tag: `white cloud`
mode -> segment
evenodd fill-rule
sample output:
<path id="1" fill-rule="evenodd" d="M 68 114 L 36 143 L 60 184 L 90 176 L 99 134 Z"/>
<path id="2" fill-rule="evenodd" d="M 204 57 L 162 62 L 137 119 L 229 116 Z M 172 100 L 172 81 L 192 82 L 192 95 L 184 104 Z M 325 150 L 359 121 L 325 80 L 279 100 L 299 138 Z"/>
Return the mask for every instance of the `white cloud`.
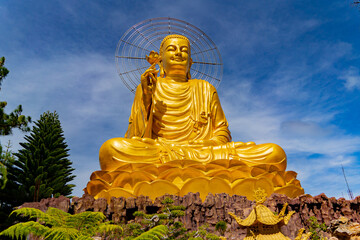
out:
<path id="1" fill-rule="evenodd" d="M 54 56 L 50 59 L 32 59 L 32 61 L 25 61 L 21 63 L 21 68 L 11 68 L 11 73 L 4 83 L 1 96 L 10 103 L 5 110 L 10 111 L 17 105 L 22 103 L 25 115 L 30 115 L 35 122 L 43 112 L 48 110 L 52 111 L 56 110 L 59 114 L 65 137 L 70 149 L 70 160 L 73 161 L 77 176 L 74 182 L 77 186 L 74 194 L 82 194 L 82 190 L 86 185 L 91 173 L 90 168 L 94 171 L 100 169 L 98 161 L 98 151 L 102 143 L 110 138 L 123 136 L 127 127 L 128 116 L 132 102 L 133 94 L 128 91 L 116 74 L 114 61 L 96 53 L 89 53 L 81 55 L 75 55 L 69 54 L 61 56 Z M 11 139 L 14 152 L 21 147 L 17 144 L 23 141 L 24 134 L 16 129 L 13 135 L 1 138 L 2 145 Z"/>
<path id="2" fill-rule="evenodd" d="M 285 135 L 299 137 L 325 137 L 330 135 L 333 131 L 332 129 L 328 128 L 323 128 L 317 124 L 313 122 L 310 122 L 295 120 L 291 121 L 285 121 L 281 123 L 281 127 L 280 129 Z"/>
<path id="3" fill-rule="evenodd" d="M 224 110 L 228 118 L 234 141 L 254 141 L 258 143 L 273 142 L 283 147 L 288 156 L 288 170 L 294 170 L 299 173 L 298 177 L 301 181 L 306 192 L 315 195 L 324 192 L 329 196 L 341 197 L 340 193 L 344 191 L 343 178 L 340 165 L 349 166 L 358 166 L 356 154 L 360 148 L 360 136 L 350 134 L 338 126 L 336 120 L 341 114 L 340 110 L 343 103 L 339 97 L 334 95 L 334 91 L 328 83 L 317 80 L 318 74 L 325 72 L 336 75 L 335 64 L 348 55 L 351 49 L 351 45 L 344 43 L 325 45 L 317 44 L 314 52 L 317 61 L 312 64 L 306 63 L 314 58 L 313 54 L 299 54 L 284 56 L 280 59 L 278 65 L 265 81 L 259 83 L 256 78 L 240 78 L 234 74 L 228 78 L 239 78 L 239 83 L 230 87 L 223 85 L 221 89 L 225 94 L 220 94 Z M 325 184 L 333 184 L 331 189 L 323 188 Z M 350 178 L 355 179 L 356 173 Z"/>
<path id="4" fill-rule="evenodd" d="M 351 91 L 353 90 L 360 89 L 360 76 L 359 69 L 355 67 L 350 67 L 341 77 L 340 75 L 340 79 L 345 80 L 345 82 L 344 84 L 347 90 Z"/>
<path id="5" fill-rule="evenodd" d="M 295 169 L 298 174 L 298 178 L 301 182 L 306 192 L 312 195 L 316 195 L 323 193 L 330 197 L 337 197 L 335 198 L 343 197 L 348 198 L 346 182 L 345 181 L 342 170 L 342 166 L 344 167 L 349 185 L 352 190 L 355 190 L 353 195 L 357 196 L 359 194 L 358 189 L 359 185 L 358 180 L 358 168 L 355 164 L 356 158 L 351 156 L 340 156 L 334 157 L 323 155 L 325 156 L 304 158 L 300 157 L 296 162 L 291 162 L 287 165 L 289 169 Z"/>

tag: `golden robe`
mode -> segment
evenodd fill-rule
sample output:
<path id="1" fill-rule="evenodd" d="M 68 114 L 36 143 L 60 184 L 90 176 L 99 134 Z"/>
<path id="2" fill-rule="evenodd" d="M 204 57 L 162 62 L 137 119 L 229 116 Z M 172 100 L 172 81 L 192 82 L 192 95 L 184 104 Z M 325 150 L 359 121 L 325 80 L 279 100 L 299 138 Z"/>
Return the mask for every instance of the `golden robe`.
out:
<path id="1" fill-rule="evenodd" d="M 184 82 L 167 81 L 162 78 L 158 79 L 152 103 L 147 110 L 144 105 L 142 87 L 138 85 L 129 120 L 129 126 L 124 138 L 116 138 L 106 141 L 100 150 L 100 164 L 102 170 L 115 170 L 120 166 L 118 162 L 164 163 L 175 160 L 194 160 L 200 162 L 208 162 L 216 160 L 240 160 L 251 166 L 261 166 L 266 169 L 272 168 L 282 171 L 286 169 L 286 156 L 283 150 L 276 144 L 260 144 L 260 145 L 231 142 L 230 131 L 215 88 L 205 80 L 191 80 Z M 200 142 L 205 139 L 205 143 Z M 190 143 L 196 141 L 194 145 Z"/>

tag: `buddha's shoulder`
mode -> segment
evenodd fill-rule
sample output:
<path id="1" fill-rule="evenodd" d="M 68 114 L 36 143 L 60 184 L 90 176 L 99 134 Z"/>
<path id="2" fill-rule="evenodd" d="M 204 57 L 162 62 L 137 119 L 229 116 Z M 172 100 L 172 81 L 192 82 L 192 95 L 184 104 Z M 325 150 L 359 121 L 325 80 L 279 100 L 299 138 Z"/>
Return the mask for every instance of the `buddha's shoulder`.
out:
<path id="1" fill-rule="evenodd" d="M 212 84 L 205 80 L 199 79 L 192 79 L 188 81 L 190 82 L 188 83 L 191 83 L 193 85 L 200 87 L 200 86 L 204 88 L 206 88 L 212 91 L 216 91 L 215 87 Z"/>

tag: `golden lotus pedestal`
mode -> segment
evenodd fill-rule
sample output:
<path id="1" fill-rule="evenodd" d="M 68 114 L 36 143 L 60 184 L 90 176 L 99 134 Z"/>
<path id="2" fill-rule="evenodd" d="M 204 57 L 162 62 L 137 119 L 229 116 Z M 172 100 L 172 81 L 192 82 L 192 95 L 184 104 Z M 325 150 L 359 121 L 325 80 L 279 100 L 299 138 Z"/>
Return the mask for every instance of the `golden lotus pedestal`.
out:
<path id="1" fill-rule="evenodd" d="M 245 196 L 250 200 L 254 200 L 253 194 L 255 189 L 261 188 L 265 190 L 268 197 L 273 193 L 284 194 L 291 198 L 294 198 L 305 193 L 296 177 L 298 173 L 291 171 L 280 171 L 277 169 L 273 169 L 267 165 L 249 166 L 239 160 L 216 160 L 205 163 L 189 160 L 176 160 L 165 163 L 158 164 L 148 163 L 124 163 L 114 171 L 97 171 L 93 172 L 87 185 L 84 191 L 96 198 L 105 198 L 109 202 L 112 197 L 136 197 L 141 195 L 148 196 L 153 200 L 157 197 L 167 194 L 183 196 L 190 192 L 194 193 L 199 192 L 202 200 L 204 200 L 208 194 L 226 193 L 230 195 L 240 195 Z"/>

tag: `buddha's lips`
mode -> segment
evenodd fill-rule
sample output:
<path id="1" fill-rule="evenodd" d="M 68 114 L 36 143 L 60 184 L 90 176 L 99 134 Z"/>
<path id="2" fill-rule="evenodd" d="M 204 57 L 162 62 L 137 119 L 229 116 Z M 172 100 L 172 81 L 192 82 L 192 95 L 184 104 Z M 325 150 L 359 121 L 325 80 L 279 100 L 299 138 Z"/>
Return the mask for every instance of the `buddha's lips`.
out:
<path id="1" fill-rule="evenodd" d="M 175 61 L 180 62 L 184 61 L 186 59 L 180 58 L 170 58 Z"/>

